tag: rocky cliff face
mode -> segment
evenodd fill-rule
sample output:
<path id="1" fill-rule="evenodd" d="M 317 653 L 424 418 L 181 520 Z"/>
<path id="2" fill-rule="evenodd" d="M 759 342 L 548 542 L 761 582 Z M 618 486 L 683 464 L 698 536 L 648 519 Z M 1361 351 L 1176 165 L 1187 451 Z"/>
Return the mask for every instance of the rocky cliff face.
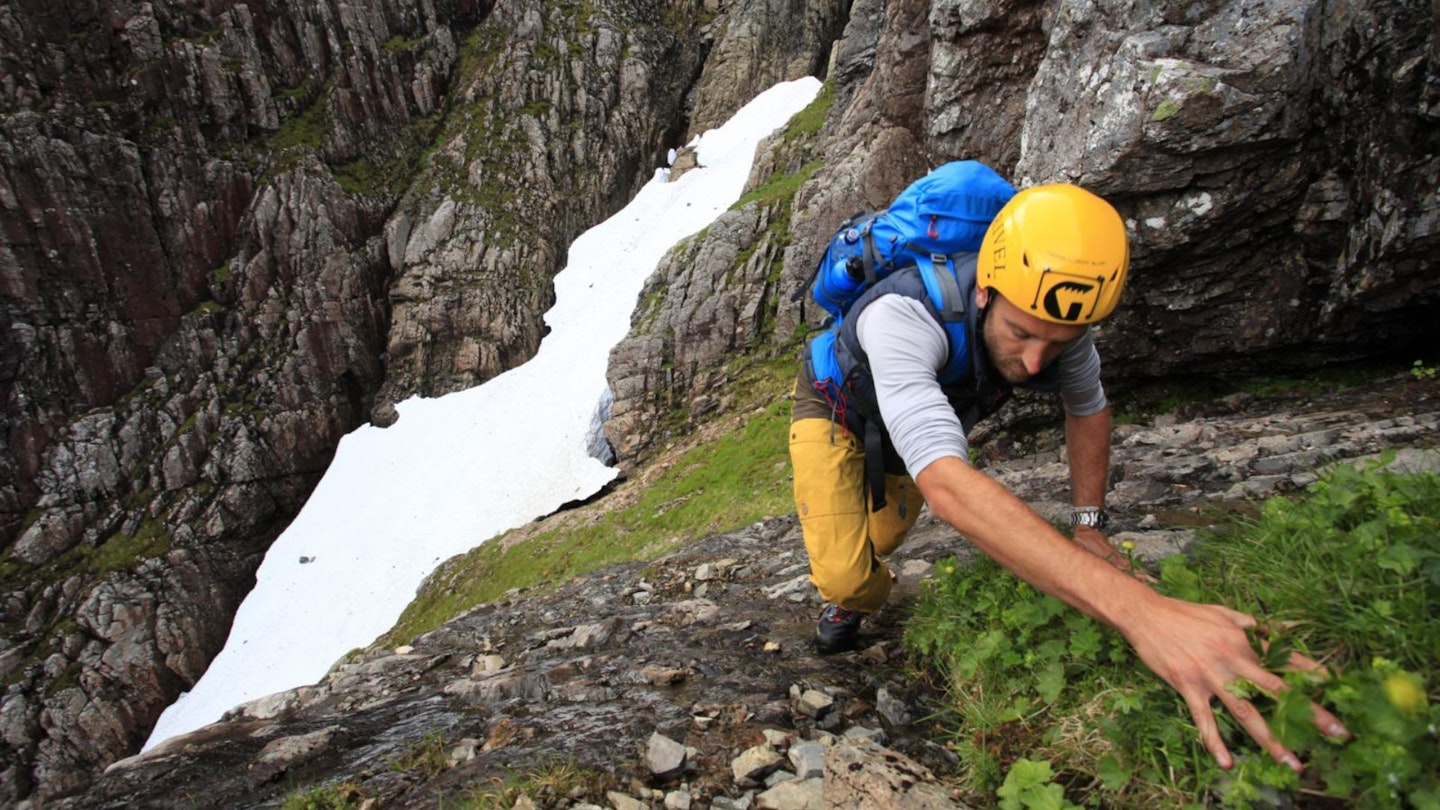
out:
<path id="1" fill-rule="evenodd" d="M 345 167 L 399 153 L 435 107 L 459 54 L 455 32 L 478 21 L 475 4 L 401 2 L 355 8 L 327 4 L 15 3 L 0 14 L 5 66 L 0 228 L 4 231 L 4 429 L 4 694 L 0 722 L 5 764 L 0 795 L 8 799 L 74 787 L 90 769 L 141 743 L 158 711 L 198 677 L 220 646 L 266 546 L 303 503 L 344 432 L 362 421 L 382 375 L 388 272 L 379 232 L 394 194 L 348 192 Z"/>
<path id="2" fill-rule="evenodd" d="M 651 284 L 652 290 L 684 289 L 687 296 L 649 296 L 632 335 L 612 353 L 613 420 L 607 429 L 624 463 L 640 462 L 670 431 L 679 430 L 725 381 L 728 365 L 759 324 L 782 338 L 818 316 L 792 299 L 837 223 L 859 208 L 878 208 L 931 166 L 951 159 L 981 158 L 1024 185 L 1055 181 L 1079 182 L 1114 201 L 1132 235 L 1133 277 L 1120 312 L 1098 335 L 1112 385 L 1172 374 L 1243 374 L 1262 368 L 1304 369 L 1335 360 L 1393 352 L 1422 356 L 1436 344 L 1432 310 L 1440 293 L 1434 270 L 1440 215 L 1440 68 L 1433 7 L 1383 0 L 1338 8 L 1324 3 L 934 2 L 857 0 L 835 54 L 832 106 L 825 128 L 770 172 L 803 174 L 797 195 L 729 214 L 705 242 L 671 258 Z M 766 258 L 730 272 L 730 257 L 751 251 L 759 239 Z"/>
<path id="3" fill-rule="evenodd" d="M 475 384 L 525 360 L 539 343 L 554 274 L 574 236 L 624 204 L 686 130 L 688 118 L 722 120 L 748 98 L 691 95 L 708 53 L 719 46 L 738 75 L 759 86 L 813 72 L 837 32 L 839 5 L 816 3 L 805 33 L 770 39 L 780 9 L 752 8 L 737 16 L 697 3 L 637 2 L 493 4 L 482 0 L 392 0 L 367 4 L 288 2 L 44 3 L 22 0 L 0 9 L 0 388 L 5 445 L 0 460 L 0 545 L 5 549 L 0 648 L 0 803 L 71 790 L 102 765 L 137 749 L 160 711 L 199 677 L 219 647 L 267 546 L 297 512 L 345 433 L 368 419 L 393 419 L 389 403 L 413 394 L 438 394 Z M 747 62 L 727 31 L 733 22 L 737 39 L 765 43 L 764 59 Z"/>

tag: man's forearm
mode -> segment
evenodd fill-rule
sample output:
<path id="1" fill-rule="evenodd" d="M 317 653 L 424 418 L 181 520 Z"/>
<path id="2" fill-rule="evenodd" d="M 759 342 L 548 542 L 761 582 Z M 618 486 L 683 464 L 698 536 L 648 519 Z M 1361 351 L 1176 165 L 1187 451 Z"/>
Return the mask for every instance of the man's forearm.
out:
<path id="1" fill-rule="evenodd" d="M 1066 443 L 1071 471 L 1072 501 L 1076 506 L 1104 506 L 1108 481 L 1112 422 L 1109 406 L 1099 412 L 1086 416 L 1066 415 Z"/>
<path id="2" fill-rule="evenodd" d="M 1006 488 L 960 459 L 947 457 L 930 464 L 915 479 L 934 514 L 966 535 L 983 552 L 1037 588 L 1096 618 L 1123 630 L 1143 602 L 1156 596 L 1155 592 L 1107 564 L 1098 557 L 1074 545 Z"/>

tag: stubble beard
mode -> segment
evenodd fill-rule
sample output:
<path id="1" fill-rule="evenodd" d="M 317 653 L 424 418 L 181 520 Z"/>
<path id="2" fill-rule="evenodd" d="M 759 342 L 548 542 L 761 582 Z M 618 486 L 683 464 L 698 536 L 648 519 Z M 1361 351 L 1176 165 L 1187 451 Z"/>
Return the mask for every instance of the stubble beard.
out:
<path id="1" fill-rule="evenodd" d="M 982 338 L 992 366 L 1010 385 L 1020 385 L 1030 380 L 1032 376 L 1026 369 L 1022 361 L 1015 357 L 1003 354 L 997 347 L 991 333 L 994 323 L 994 318 L 987 318 L 981 329 Z"/>

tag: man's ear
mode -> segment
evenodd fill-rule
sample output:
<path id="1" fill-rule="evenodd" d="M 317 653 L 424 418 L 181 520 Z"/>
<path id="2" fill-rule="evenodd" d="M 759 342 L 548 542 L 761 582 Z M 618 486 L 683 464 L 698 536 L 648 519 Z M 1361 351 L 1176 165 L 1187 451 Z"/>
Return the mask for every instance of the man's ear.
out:
<path id="1" fill-rule="evenodd" d="M 975 303 L 978 309 L 984 310 L 988 303 L 989 297 L 989 292 L 988 288 L 981 287 L 977 287 L 975 291 Z"/>

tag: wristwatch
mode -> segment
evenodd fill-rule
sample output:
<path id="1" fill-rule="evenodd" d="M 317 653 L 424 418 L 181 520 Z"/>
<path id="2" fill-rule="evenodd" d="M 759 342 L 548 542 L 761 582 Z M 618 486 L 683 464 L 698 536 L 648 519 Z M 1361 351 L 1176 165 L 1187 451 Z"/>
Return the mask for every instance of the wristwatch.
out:
<path id="1" fill-rule="evenodd" d="M 1109 525 L 1109 515 L 1103 508 L 1090 506 L 1088 507 L 1075 507 L 1070 519 L 1072 527 L 1082 525 L 1090 527 L 1103 532 Z"/>

